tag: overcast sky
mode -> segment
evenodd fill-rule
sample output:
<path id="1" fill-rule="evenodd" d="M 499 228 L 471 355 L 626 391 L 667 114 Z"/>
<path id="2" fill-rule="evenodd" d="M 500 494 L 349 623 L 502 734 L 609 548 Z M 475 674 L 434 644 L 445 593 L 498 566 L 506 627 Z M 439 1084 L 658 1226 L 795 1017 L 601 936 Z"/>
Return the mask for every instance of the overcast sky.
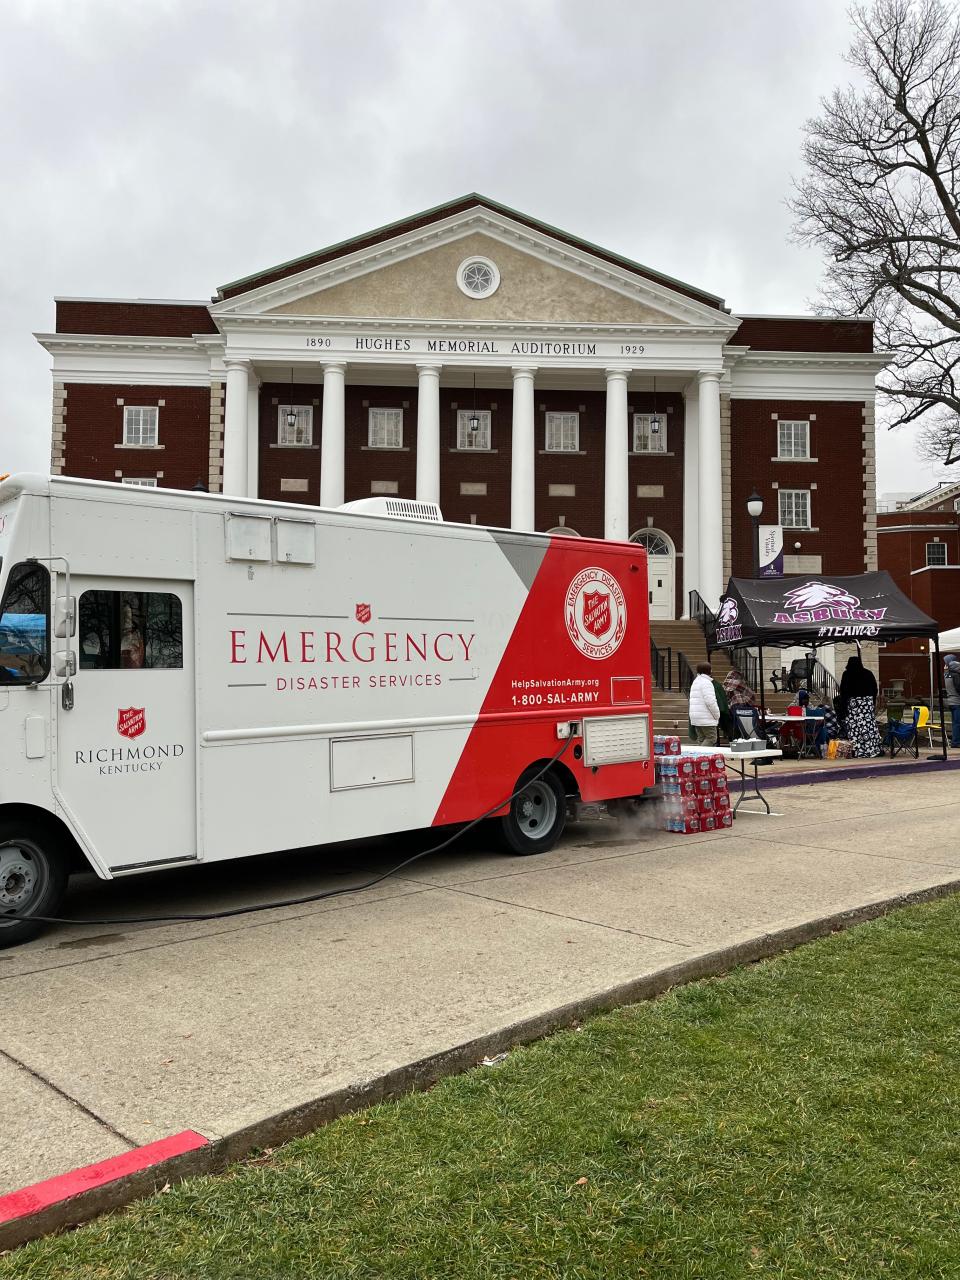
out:
<path id="1" fill-rule="evenodd" d="M 48 469 L 50 396 L 49 359 L 30 334 L 54 328 L 53 296 L 208 298 L 220 284 L 474 190 L 725 298 L 735 312 L 804 313 L 817 292 L 819 255 L 790 244 L 786 197 L 800 166 L 801 126 L 821 97 L 850 74 L 840 58 L 850 39 L 840 0 L 486 0 L 340 0 L 2 0 L 0 7 L 0 164 L 5 190 L 0 212 L 4 267 L 0 307 L 0 470 Z M 924 488 L 935 475 L 914 456 L 910 435 L 880 433 L 880 490 Z"/>

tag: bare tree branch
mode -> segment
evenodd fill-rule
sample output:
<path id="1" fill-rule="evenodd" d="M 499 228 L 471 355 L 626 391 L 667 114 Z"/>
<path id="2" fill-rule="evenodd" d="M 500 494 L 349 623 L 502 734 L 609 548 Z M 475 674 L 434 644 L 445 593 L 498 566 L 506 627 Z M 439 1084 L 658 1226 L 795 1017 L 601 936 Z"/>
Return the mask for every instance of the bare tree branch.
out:
<path id="1" fill-rule="evenodd" d="M 872 314 L 878 345 L 894 355 L 879 384 L 893 409 L 891 427 L 919 424 L 918 446 L 923 455 L 939 461 L 960 461 L 960 61 L 960 20 L 954 0 L 877 0 L 851 9 L 855 37 L 846 59 L 859 74 L 859 84 L 834 91 L 821 102 L 821 115 L 807 122 L 803 154 L 807 173 L 794 187 L 795 238 L 824 248 L 830 260 L 817 309 L 820 314 Z"/>

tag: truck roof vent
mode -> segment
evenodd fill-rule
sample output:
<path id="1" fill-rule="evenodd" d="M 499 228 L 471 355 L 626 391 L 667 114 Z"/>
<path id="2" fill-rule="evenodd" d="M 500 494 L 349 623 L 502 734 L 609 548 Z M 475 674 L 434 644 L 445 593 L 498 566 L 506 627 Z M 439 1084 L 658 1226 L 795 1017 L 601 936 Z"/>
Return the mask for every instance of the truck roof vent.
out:
<path id="1" fill-rule="evenodd" d="M 438 505 L 433 503 L 391 497 L 377 496 L 353 501 L 343 504 L 339 509 L 389 517 L 434 522 L 442 522 L 442 514 Z"/>

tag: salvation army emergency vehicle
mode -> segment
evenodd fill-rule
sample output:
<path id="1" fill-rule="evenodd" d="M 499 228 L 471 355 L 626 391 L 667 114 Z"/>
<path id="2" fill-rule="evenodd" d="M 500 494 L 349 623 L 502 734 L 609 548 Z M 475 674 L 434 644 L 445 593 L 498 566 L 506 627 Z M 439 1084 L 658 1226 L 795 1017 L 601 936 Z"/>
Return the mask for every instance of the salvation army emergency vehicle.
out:
<path id="1" fill-rule="evenodd" d="M 327 509 L 54 477 L 20 475 L 0 481 L 0 947 L 38 933 L 38 916 L 55 916 L 70 872 L 91 867 L 103 878 L 465 821 L 493 812 L 512 851 L 533 854 L 551 848 L 578 807 L 639 796 L 652 785 L 647 573 L 640 546 L 443 523 L 436 507 L 403 499 L 374 499 Z"/>

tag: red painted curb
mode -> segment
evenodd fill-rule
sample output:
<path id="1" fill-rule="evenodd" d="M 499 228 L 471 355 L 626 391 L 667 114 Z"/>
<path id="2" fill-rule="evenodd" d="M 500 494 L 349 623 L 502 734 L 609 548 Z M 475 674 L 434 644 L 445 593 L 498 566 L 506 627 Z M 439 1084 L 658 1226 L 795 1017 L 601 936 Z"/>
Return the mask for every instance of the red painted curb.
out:
<path id="1" fill-rule="evenodd" d="M 187 1130 L 178 1134 L 134 1149 L 121 1155 L 74 1170 L 0 1197 L 0 1224 L 35 1214 L 53 1205 L 90 1190 L 209 1144 L 209 1139 L 193 1131 Z"/>

